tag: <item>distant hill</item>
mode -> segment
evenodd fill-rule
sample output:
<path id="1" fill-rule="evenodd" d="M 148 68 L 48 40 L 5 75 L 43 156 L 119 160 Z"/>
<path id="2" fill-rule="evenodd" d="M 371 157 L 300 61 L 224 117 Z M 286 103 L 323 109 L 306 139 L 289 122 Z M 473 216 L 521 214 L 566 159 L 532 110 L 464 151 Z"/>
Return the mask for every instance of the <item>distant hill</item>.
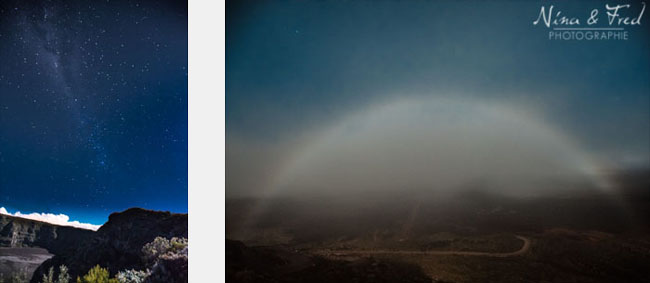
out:
<path id="1" fill-rule="evenodd" d="M 0 247 L 38 247 L 47 249 L 51 253 L 56 254 L 69 252 L 70 248 L 76 246 L 79 242 L 91 237 L 94 233 L 93 231 L 71 227 L 63 226 L 27 219 L 5 215 L 0 215 Z"/>

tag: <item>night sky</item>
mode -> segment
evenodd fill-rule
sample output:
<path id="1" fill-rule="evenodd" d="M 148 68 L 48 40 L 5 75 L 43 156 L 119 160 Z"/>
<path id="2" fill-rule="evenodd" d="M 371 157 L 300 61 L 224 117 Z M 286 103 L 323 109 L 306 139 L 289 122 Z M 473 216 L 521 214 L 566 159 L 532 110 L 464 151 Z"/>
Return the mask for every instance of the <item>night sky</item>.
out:
<path id="1" fill-rule="evenodd" d="M 554 5 L 563 15 L 580 17 L 583 24 L 592 9 L 598 8 L 602 17 L 606 6 L 616 1 L 272 1 L 228 1 L 226 8 L 226 195 L 257 195 L 272 188 L 286 164 L 319 141 L 325 132 L 346 119 L 376 105 L 406 98 L 419 99 L 457 99 L 480 101 L 475 104 L 524 105 L 546 125 L 573 143 L 604 168 L 617 170 L 650 166 L 650 21 L 647 8 L 639 26 L 626 27 L 630 38 L 625 41 L 573 41 L 549 40 L 547 27 L 533 25 L 542 5 Z M 625 16 L 637 17 L 642 6 L 634 1 Z"/>
<path id="2" fill-rule="evenodd" d="M 96 224 L 104 223 L 110 213 L 132 207 L 187 213 L 187 10 L 185 1 L 112 1 L 0 1 L 0 205 L 11 211 L 64 213 L 74 220 Z"/>

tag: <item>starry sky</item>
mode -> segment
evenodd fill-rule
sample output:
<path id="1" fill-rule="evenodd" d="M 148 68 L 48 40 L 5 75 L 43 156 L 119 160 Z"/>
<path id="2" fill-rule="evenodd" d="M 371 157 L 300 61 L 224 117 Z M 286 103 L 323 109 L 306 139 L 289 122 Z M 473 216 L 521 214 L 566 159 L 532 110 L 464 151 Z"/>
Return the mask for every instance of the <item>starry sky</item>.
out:
<path id="1" fill-rule="evenodd" d="M 95 224 L 104 224 L 110 213 L 132 207 L 187 213 L 187 3 L 183 1 L 73 1 L 53 0 L 49 1 L 1 1 L 0 7 L 0 205 L 11 211 L 64 213 L 74 220 Z"/>
<path id="2" fill-rule="evenodd" d="M 278 1 L 228 1 L 226 7 L 226 195 L 256 195 L 268 189 L 278 173 L 300 150 L 319 138 L 322 132 L 342 119 L 378 103 L 409 97 L 478 100 L 488 103 L 525 105 L 539 115 L 544 124 L 572 140 L 583 151 L 599 161 L 603 168 L 627 169 L 650 166 L 650 27 L 646 8 L 641 26 L 627 27 L 629 39 L 625 41 L 574 41 L 548 40 L 548 28 L 531 24 L 539 15 L 541 6 L 554 4 L 564 15 L 580 17 L 583 23 L 592 9 L 597 8 L 604 14 L 605 4 L 615 1 Z M 642 8 L 637 2 L 627 15 L 635 18 Z"/>

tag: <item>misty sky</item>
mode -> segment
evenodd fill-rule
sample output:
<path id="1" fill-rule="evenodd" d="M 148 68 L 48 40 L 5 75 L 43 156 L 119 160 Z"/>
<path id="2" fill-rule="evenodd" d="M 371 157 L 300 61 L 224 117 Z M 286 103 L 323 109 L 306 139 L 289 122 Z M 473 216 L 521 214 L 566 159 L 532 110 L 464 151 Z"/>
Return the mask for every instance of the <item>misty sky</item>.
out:
<path id="1" fill-rule="evenodd" d="M 257 194 L 267 189 L 281 171 L 306 148 L 322 139 L 323 134 L 350 117 L 379 105 L 407 98 L 426 100 L 445 99 L 471 101 L 472 105 L 491 104 L 531 113 L 547 127 L 551 128 L 608 169 L 648 166 L 649 157 L 650 57 L 650 31 L 644 17 L 641 26 L 626 27 L 629 40 L 573 41 L 549 40 L 547 27 L 532 25 L 544 1 L 399 1 L 326 1 L 300 1 L 266 2 L 231 1 L 227 3 L 226 40 L 226 67 L 227 195 Z M 593 8 L 605 11 L 605 1 L 566 3 L 554 3 L 564 14 L 586 19 Z M 641 6 L 636 4 L 627 13 L 632 17 L 638 16 Z M 471 108 L 460 108 L 454 115 L 470 115 Z M 366 145 L 372 147 L 372 139 Z"/>

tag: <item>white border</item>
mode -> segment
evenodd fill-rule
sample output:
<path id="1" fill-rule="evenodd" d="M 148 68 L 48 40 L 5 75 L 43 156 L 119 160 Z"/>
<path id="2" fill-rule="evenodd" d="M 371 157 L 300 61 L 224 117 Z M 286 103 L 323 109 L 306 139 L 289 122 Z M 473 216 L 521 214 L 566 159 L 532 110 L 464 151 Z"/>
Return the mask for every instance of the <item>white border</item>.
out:
<path id="1" fill-rule="evenodd" d="M 188 132 L 188 147 L 189 239 L 189 282 L 214 282 L 216 277 L 218 282 L 225 282 L 225 75 L 225 5 L 223 1 L 201 1 L 193 0 L 188 2 L 188 34 L 189 38 L 188 55 Z"/>

